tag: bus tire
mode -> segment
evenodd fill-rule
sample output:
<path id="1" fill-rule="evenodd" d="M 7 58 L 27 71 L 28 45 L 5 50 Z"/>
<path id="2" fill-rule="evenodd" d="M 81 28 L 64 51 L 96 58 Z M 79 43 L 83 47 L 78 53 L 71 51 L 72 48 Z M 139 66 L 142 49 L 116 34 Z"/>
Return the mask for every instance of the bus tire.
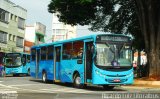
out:
<path id="1" fill-rule="evenodd" d="M 42 81 L 45 83 L 47 83 L 47 76 L 46 72 L 43 72 L 42 75 Z"/>
<path id="2" fill-rule="evenodd" d="M 106 90 L 112 90 L 115 86 L 103 85 L 103 88 Z"/>
<path id="3" fill-rule="evenodd" d="M 80 75 L 77 73 L 74 75 L 74 79 L 72 80 L 74 80 L 73 84 L 75 88 L 83 88 L 83 84 L 80 83 L 81 81 Z"/>

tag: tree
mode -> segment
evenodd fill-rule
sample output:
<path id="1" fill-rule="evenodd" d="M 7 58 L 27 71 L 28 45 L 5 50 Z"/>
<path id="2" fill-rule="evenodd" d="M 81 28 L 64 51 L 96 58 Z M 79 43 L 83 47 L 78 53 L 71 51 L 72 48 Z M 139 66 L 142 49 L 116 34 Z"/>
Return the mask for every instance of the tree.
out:
<path id="1" fill-rule="evenodd" d="M 160 1 L 158 0 L 52 0 L 50 4 L 48 5 L 49 9 L 48 8 L 49 12 L 53 13 L 58 12 L 57 15 L 59 17 L 59 21 L 63 22 L 67 24 L 76 25 L 78 24 L 83 25 L 92 25 L 91 30 L 96 31 L 100 31 L 111 32 L 116 33 L 131 34 L 135 37 L 134 43 L 135 47 L 139 49 L 144 49 L 144 47 L 147 53 L 148 57 L 149 69 L 149 77 L 160 77 Z"/>
<path id="2" fill-rule="evenodd" d="M 148 55 L 149 63 L 149 76 L 152 77 L 157 78 L 159 77 L 160 79 L 160 1 L 158 0 L 135 0 L 135 3 L 137 10 L 136 10 L 140 26 L 142 35 L 144 36 L 145 46 Z"/>

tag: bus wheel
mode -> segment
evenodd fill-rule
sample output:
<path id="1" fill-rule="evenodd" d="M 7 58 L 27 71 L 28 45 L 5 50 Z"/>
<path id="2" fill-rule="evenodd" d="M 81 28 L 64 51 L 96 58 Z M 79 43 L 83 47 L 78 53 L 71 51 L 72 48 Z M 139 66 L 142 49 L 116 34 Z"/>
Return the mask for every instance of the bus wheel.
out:
<path id="1" fill-rule="evenodd" d="M 47 83 L 47 76 L 46 72 L 43 72 L 42 77 L 42 81 L 45 83 Z"/>
<path id="2" fill-rule="evenodd" d="M 81 83 L 81 79 L 79 74 L 76 74 L 74 77 L 74 87 L 79 88 L 83 88 L 83 85 Z"/>
<path id="3" fill-rule="evenodd" d="M 115 86 L 103 85 L 103 88 L 106 90 L 112 90 Z"/>

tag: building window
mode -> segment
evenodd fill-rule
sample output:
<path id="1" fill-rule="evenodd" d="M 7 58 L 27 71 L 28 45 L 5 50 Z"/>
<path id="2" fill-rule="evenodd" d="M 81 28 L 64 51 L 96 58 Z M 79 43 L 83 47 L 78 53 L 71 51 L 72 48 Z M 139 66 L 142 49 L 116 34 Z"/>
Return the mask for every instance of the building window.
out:
<path id="1" fill-rule="evenodd" d="M 9 22 L 9 12 L 6 11 L 2 9 L 0 9 L 0 21 L 7 23 Z"/>
<path id="2" fill-rule="evenodd" d="M 2 31 L 0 31 L 0 43 L 5 43 L 6 45 L 7 41 L 7 33 Z"/>
<path id="3" fill-rule="evenodd" d="M 17 36 L 13 35 L 13 41 L 16 41 L 16 37 Z"/>
<path id="4" fill-rule="evenodd" d="M 53 29 L 53 35 L 65 35 L 67 33 L 67 29 Z"/>
<path id="5" fill-rule="evenodd" d="M 38 40 L 39 41 L 41 41 L 41 37 L 39 35 Z"/>
<path id="6" fill-rule="evenodd" d="M 24 29 L 25 20 L 19 17 L 18 20 L 18 28 L 23 29 Z"/>
<path id="7" fill-rule="evenodd" d="M 9 39 L 11 42 L 12 38 L 12 34 L 9 34 Z"/>
<path id="8" fill-rule="evenodd" d="M 13 18 L 13 14 L 11 14 L 10 19 L 11 21 Z"/>
<path id="9" fill-rule="evenodd" d="M 16 15 L 14 21 L 17 21 L 17 17 Z"/>
<path id="10" fill-rule="evenodd" d="M 17 47 L 19 47 L 23 48 L 23 38 L 21 37 L 17 37 L 16 44 Z"/>

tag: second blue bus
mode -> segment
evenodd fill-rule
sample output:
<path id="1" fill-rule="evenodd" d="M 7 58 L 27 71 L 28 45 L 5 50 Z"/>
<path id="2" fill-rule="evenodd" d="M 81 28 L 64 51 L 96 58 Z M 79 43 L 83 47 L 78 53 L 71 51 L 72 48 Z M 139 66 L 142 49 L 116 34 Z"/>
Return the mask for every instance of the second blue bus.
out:
<path id="1" fill-rule="evenodd" d="M 17 76 L 21 74 L 25 74 L 30 75 L 30 55 L 25 53 L 20 53 L 16 52 L 14 53 L 6 53 L 4 59 L 3 58 L 4 64 L 3 63 L 4 67 L 5 71 L 4 69 L 5 72 L 5 75 L 13 74 L 13 76 Z"/>

